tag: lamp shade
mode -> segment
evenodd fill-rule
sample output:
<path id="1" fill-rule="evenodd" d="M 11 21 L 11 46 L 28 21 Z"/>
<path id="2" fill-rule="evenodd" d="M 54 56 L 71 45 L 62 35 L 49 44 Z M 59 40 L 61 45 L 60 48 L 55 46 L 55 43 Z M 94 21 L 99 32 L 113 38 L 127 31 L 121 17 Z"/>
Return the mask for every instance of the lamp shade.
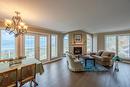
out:
<path id="1" fill-rule="evenodd" d="M 121 58 L 119 56 L 115 56 L 111 59 L 114 61 L 121 61 Z"/>

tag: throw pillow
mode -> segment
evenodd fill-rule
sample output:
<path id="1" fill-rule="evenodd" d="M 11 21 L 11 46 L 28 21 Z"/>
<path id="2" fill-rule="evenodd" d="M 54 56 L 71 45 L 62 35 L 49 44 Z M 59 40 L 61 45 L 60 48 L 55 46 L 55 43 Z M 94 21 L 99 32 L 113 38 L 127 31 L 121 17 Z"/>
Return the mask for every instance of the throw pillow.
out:
<path id="1" fill-rule="evenodd" d="M 103 50 L 99 50 L 97 53 L 97 56 L 101 56 L 104 51 Z"/>
<path id="2" fill-rule="evenodd" d="M 110 52 L 104 51 L 101 56 L 103 57 L 104 56 L 109 56 L 110 54 Z"/>

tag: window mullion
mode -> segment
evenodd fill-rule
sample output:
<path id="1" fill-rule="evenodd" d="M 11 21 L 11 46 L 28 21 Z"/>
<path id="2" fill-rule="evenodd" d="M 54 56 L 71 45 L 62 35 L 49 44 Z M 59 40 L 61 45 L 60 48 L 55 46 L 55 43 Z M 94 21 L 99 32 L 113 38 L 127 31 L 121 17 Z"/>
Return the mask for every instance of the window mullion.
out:
<path id="1" fill-rule="evenodd" d="M 40 46 L 39 41 L 39 37 L 41 36 L 37 35 L 33 35 L 35 36 L 35 58 L 38 59 L 39 59 L 40 55 L 39 57 L 40 53 L 40 50 L 39 52 L 40 48 L 39 44 Z"/>

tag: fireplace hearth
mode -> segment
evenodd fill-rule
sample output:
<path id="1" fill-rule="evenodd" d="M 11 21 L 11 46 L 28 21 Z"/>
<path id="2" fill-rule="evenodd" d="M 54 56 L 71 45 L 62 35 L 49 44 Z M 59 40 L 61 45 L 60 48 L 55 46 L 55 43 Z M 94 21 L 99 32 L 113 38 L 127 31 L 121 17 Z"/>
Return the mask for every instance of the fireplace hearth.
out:
<path id="1" fill-rule="evenodd" d="M 81 55 L 82 53 L 82 47 L 74 47 L 74 51 L 73 49 L 74 53 L 73 51 L 74 55 Z"/>

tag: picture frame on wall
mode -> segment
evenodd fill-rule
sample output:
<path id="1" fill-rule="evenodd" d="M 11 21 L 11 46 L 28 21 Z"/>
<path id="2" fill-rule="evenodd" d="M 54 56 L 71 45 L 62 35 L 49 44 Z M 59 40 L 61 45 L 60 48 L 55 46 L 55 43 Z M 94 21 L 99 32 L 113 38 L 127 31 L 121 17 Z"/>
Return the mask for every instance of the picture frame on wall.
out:
<path id="1" fill-rule="evenodd" d="M 80 34 L 75 34 L 74 37 L 74 43 L 81 43 L 82 41 L 82 35 Z"/>

